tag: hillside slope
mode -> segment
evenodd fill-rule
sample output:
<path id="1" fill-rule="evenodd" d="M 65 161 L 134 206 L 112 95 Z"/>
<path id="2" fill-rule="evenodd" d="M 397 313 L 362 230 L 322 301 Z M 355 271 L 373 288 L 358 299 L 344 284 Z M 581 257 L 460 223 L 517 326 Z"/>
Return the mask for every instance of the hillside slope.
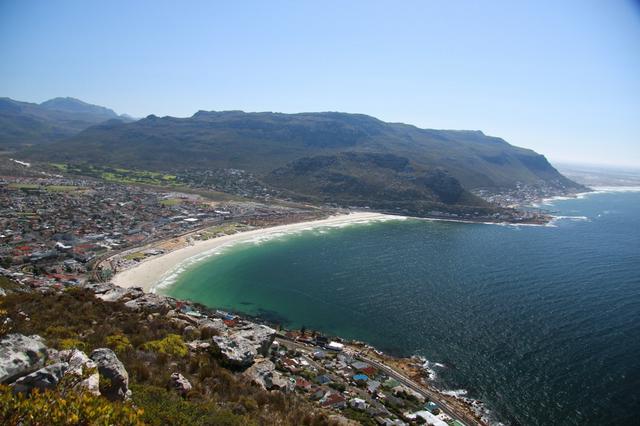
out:
<path id="1" fill-rule="evenodd" d="M 178 172 L 187 169 L 241 169 L 251 172 L 271 185 L 311 199 L 330 200 L 343 203 L 364 199 L 392 202 L 418 200 L 448 204 L 483 205 L 466 191 L 481 188 L 514 188 L 519 185 L 552 187 L 562 191 L 581 187 L 561 175 L 544 157 L 530 150 L 512 146 L 502 139 L 488 136 L 479 131 L 428 130 L 404 124 L 386 123 L 366 115 L 328 112 L 291 114 L 200 111 L 189 118 L 159 117 L 151 116 L 133 123 L 110 121 L 90 128 L 73 137 L 48 146 L 35 147 L 23 153 L 30 159 L 108 165 L 151 170 Z M 399 168 L 380 166 L 385 159 L 403 165 Z"/>

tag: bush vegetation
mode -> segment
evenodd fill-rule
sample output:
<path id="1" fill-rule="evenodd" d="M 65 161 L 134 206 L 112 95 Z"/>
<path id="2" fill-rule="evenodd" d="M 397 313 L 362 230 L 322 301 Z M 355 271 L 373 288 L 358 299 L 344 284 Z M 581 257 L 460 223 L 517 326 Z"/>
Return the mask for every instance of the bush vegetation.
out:
<path id="1" fill-rule="evenodd" d="M 29 395 L 21 394 L 15 394 L 11 388 L 0 384 L 0 423 L 4 425 L 40 425 L 44 426 L 55 425 L 120 425 L 124 426 L 144 424 L 142 418 L 143 410 L 134 408 L 131 404 L 113 403 L 104 398 L 87 393 L 68 392 L 61 389 L 40 391 L 36 390 Z"/>
<path id="2" fill-rule="evenodd" d="M 267 392 L 249 382 L 241 375 L 224 368 L 214 352 L 189 353 L 183 340 L 181 327 L 165 316 L 149 310 L 137 311 L 126 308 L 123 303 L 103 302 L 86 289 L 72 288 L 50 294 L 14 292 L 0 298 L 0 325 L 5 317 L 12 318 L 8 326 L 0 330 L 2 334 L 18 332 L 26 335 L 37 334 L 45 338 L 49 346 L 60 349 L 75 345 L 89 353 L 100 346 L 114 349 L 128 372 L 135 406 L 143 410 L 139 417 L 126 421 L 90 421 L 84 424 L 136 424 L 137 420 L 147 424 L 222 425 L 329 425 L 333 422 L 316 406 L 296 395 L 288 395 L 278 392 Z M 95 411 L 119 419 L 132 414 L 125 408 L 101 398 L 74 395 L 69 402 L 81 416 L 83 407 L 87 408 L 86 417 Z M 15 399 L 2 404 L 5 418 L 12 419 L 31 409 L 37 410 L 37 404 L 42 404 L 43 395 L 37 395 L 33 401 Z M 170 387 L 170 377 L 173 372 L 180 372 L 191 382 L 193 389 L 183 398 Z M 30 424 L 59 424 L 43 418 Z M 55 402 L 56 393 L 48 393 L 46 397 Z M 10 394 L 3 394 L 3 398 L 10 399 Z M 106 407 L 113 407 L 111 413 Z"/>

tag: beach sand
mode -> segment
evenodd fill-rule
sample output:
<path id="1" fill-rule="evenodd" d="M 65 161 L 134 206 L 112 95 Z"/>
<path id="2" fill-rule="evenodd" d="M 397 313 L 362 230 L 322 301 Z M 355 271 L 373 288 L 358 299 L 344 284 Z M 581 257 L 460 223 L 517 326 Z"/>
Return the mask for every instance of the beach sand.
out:
<path id="1" fill-rule="evenodd" d="M 189 259 L 210 251 L 259 238 L 263 238 L 279 234 L 291 233 L 319 227 L 334 227 L 357 223 L 365 223 L 371 221 L 402 219 L 402 217 L 366 212 L 357 212 L 355 213 L 332 216 L 328 218 L 314 221 L 296 223 L 252 230 L 196 242 L 191 245 L 177 249 L 165 254 L 149 258 L 131 268 L 119 272 L 110 280 L 115 284 L 122 287 L 142 287 L 145 292 L 153 291 L 154 287 L 181 264 Z"/>

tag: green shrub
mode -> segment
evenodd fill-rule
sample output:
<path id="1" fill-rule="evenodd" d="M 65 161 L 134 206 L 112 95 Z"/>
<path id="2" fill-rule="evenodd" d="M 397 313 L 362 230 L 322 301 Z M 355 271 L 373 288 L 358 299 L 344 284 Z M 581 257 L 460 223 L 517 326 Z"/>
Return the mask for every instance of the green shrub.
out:
<path id="1" fill-rule="evenodd" d="M 58 343 L 57 347 L 61 350 L 74 349 L 76 348 L 80 350 L 85 351 L 86 349 L 86 344 L 83 342 L 77 339 L 71 338 L 67 338 L 65 339 L 61 339 Z"/>
<path id="2" fill-rule="evenodd" d="M 59 325 L 54 326 L 50 326 L 46 328 L 45 333 L 48 337 L 53 337 L 62 339 L 67 338 L 71 338 L 77 335 L 75 331 L 67 327 Z"/>
<path id="3" fill-rule="evenodd" d="M 123 353 L 133 348 L 129 340 L 125 335 L 119 334 L 115 334 L 106 337 L 105 339 L 106 345 L 112 349 L 117 353 Z"/>
<path id="4" fill-rule="evenodd" d="M 249 417 L 234 414 L 230 411 L 219 407 L 214 402 L 195 402 L 181 399 L 178 395 L 160 387 L 144 385 L 132 385 L 134 405 L 144 408 L 142 419 L 146 424 L 159 426 L 170 425 L 192 425 L 247 426 L 256 424 Z"/>
<path id="5" fill-rule="evenodd" d="M 176 334 L 168 334 L 165 338 L 148 342 L 143 345 L 143 349 L 146 350 L 168 355 L 172 355 L 180 357 L 185 357 L 188 353 L 188 349 L 181 336 Z"/>
<path id="6" fill-rule="evenodd" d="M 111 402 L 104 398 L 87 393 L 68 392 L 64 393 L 58 390 L 33 391 L 29 396 L 21 393 L 15 394 L 9 386 L 0 385 L 0 423 L 8 425 L 60 425 L 64 424 L 73 425 L 81 424 L 86 425 L 143 425 L 141 418 L 142 410 L 136 410 L 130 405 Z"/>

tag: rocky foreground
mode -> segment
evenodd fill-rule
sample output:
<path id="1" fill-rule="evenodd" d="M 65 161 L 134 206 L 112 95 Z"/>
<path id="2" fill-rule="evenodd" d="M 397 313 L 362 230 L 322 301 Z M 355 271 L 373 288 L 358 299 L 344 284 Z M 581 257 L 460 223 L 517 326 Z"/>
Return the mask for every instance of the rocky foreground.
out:
<path id="1" fill-rule="evenodd" d="M 57 424 L 67 418 L 77 419 L 70 424 L 223 424 L 342 425 L 357 424 L 408 425 L 412 424 L 461 425 L 460 417 L 469 425 L 484 424 L 471 409 L 453 398 L 447 398 L 407 381 L 406 377 L 420 372 L 403 371 L 407 365 L 398 358 L 399 368 L 394 372 L 378 358 L 367 358 L 362 347 L 333 342 L 316 333 L 288 332 L 284 335 L 267 325 L 199 305 L 144 291 L 137 287 L 124 288 L 108 283 L 38 285 L 0 276 L 0 400 L 5 406 L 0 412 L 0 420 L 5 424 Z"/>
<path id="2" fill-rule="evenodd" d="M 139 288 L 122 289 L 111 284 L 91 284 L 69 287 L 55 286 L 31 287 L 0 276 L 0 424 L 216 424 L 231 425 L 260 424 L 296 424 L 319 425 L 355 423 L 338 414 L 314 405 L 293 393 L 281 392 L 289 383 L 273 368 L 263 368 L 271 363 L 266 359 L 277 331 L 267 326 L 236 318 L 229 322 L 223 316 L 171 298 L 142 292 Z"/>

